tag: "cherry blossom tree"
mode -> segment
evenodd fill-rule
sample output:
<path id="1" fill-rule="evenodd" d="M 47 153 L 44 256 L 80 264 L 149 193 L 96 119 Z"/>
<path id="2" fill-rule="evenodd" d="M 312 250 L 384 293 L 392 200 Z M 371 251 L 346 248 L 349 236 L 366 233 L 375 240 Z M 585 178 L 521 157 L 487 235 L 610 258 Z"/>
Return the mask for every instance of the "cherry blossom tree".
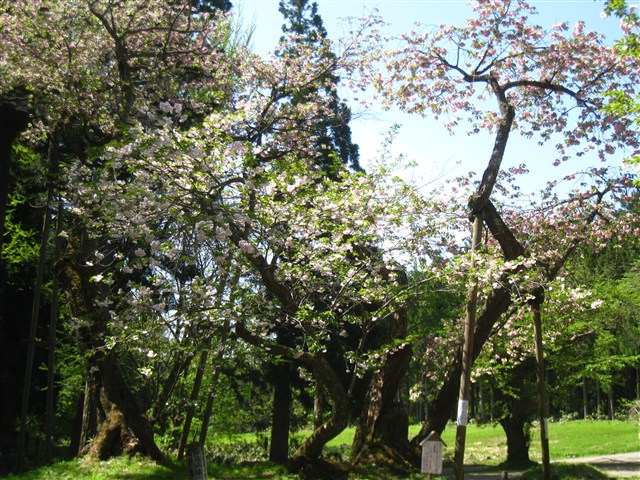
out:
<path id="1" fill-rule="evenodd" d="M 31 115 L 31 125 L 24 138 L 28 141 L 49 146 L 49 171 L 56 172 L 63 161 L 73 168 L 90 165 L 94 156 L 89 152 L 120 136 L 120 126 L 136 118 L 149 120 L 149 111 L 166 109 L 166 99 L 183 96 L 184 79 L 191 76 L 194 89 L 189 91 L 184 114 L 187 118 L 198 116 L 204 98 L 198 98 L 198 89 L 210 85 L 209 92 L 223 96 L 229 79 L 225 65 L 232 67 L 232 63 L 221 61 L 227 54 L 218 47 L 225 44 L 229 31 L 222 22 L 204 13 L 194 17 L 188 4 L 157 2 L 143 6 L 138 2 L 87 1 L 78 2 L 20 1 L 2 7 L 3 46 L 0 63 L 9 67 L 1 82 L 1 92 L 23 92 L 24 102 Z M 100 295 L 98 285 L 90 281 L 99 274 L 93 256 L 101 241 L 99 237 L 88 236 L 82 220 L 75 215 L 66 260 L 67 267 L 59 269 L 67 279 L 67 291 L 73 316 L 82 320 L 78 325 L 78 338 L 91 366 L 101 372 L 100 381 L 110 403 L 104 410 L 110 413 L 115 405 L 148 454 L 160 461 L 164 458 L 153 441 L 151 429 L 124 379 L 115 354 L 106 347 L 108 312 L 93 308 Z M 62 183 L 59 177 L 51 175 L 50 184 L 57 187 Z"/>
<path id="2" fill-rule="evenodd" d="M 620 58 L 613 47 L 607 46 L 602 35 L 587 30 L 582 21 L 571 27 L 566 23 L 556 24 L 548 30 L 529 22 L 536 9 L 522 1 L 496 2 L 474 2 L 474 16 L 463 26 L 440 26 L 430 30 L 415 31 L 401 37 L 402 46 L 391 54 L 385 72 L 369 74 L 375 69 L 367 69 L 361 73 L 375 83 L 387 105 L 394 105 L 408 112 L 446 118 L 446 126 L 453 132 L 461 123 L 468 122 L 470 134 L 488 132 L 494 135 L 494 145 L 482 178 L 469 198 L 467 214 L 483 223 L 499 246 L 503 260 L 509 267 L 507 277 L 495 285 L 484 299 L 477 321 L 466 358 L 477 356 L 496 322 L 512 306 L 514 291 L 507 278 L 525 266 L 546 262 L 532 256 L 531 245 L 525 243 L 493 198 L 511 133 L 515 133 L 538 142 L 554 142 L 557 154 L 552 162 L 559 164 L 575 157 L 596 157 L 604 161 L 618 149 L 628 154 L 637 153 L 638 141 L 633 122 L 627 118 L 615 118 L 602 111 L 608 101 L 605 92 L 616 89 L 632 95 L 636 89 L 638 69 L 634 58 Z M 441 389 L 440 398 L 431 410 L 431 418 L 447 418 L 455 392 L 456 374 L 452 374 L 448 383 Z M 544 299 L 544 289 L 537 287 L 528 290 L 527 301 L 533 305 Z M 470 325 L 474 319 L 475 287 L 470 289 L 468 309 Z M 548 240 L 560 242 L 548 251 L 571 253 L 560 247 L 566 238 L 553 235 Z M 420 440 L 433 428 L 440 431 L 445 424 L 435 425 L 431 419 L 416 440 Z M 476 264 L 473 271 L 483 272 Z"/>
<path id="3" fill-rule="evenodd" d="M 480 281 L 479 285 L 481 302 L 486 304 L 496 295 L 495 291 L 506 287 L 511 293 L 503 305 L 502 315 L 494 319 L 489 330 L 478 330 L 475 338 L 481 338 L 486 344 L 476 352 L 484 356 L 494 349 L 493 345 L 511 345 L 504 351 L 499 352 L 501 369 L 508 369 L 526 359 L 522 351 L 532 352 L 531 324 L 515 322 L 519 318 L 531 319 L 528 304 L 535 296 L 537 290 L 542 288 L 550 304 L 544 307 L 545 336 L 550 342 L 563 333 L 561 319 L 568 310 L 590 308 L 592 301 L 586 297 L 584 288 L 573 290 L 566 285 L 566 263 L 577 250 L 596 252 L 608 245 L 622 245 L 637 235 L 639 225 L 633 213 L 620 208 L 634 192 L 633 177 L 615 171 L 608 173 L 601 169 L 593 169 L 579 176 L 570 175 L 563 179 L 552 182 L 542 194 L 535 197 L 515 189 L 519 182 L 509 173 L 500 175 L 498 187 L 505 197 L 500 200 L 500 209 L 515 235 L 526 249 L 526 256 L 507 262 L 498 243 L 490 237 L 487 241 L 482 257 L 476 260 Z M 420 361 L 425 372 L 424 383 L 413 389 L 414 395 L 427 397 L 430 401 L 430 410 L 437 408 L 446 396 L 453 393 L 447 385 L 457 376 L 455 361 L 461 347 L 462 321 L 452 321 L 435 330 L 416 345 L 416 350 L 424 353 Z M 464 245 L 455 251 L 445 238 L 445 243 L 456 256 L 446 264 L 435 266 L 433 274 L 455 292 L 460 292 L 464 289 L 469 271 L 470 260 L 463 253 Z M 473 183 L 461 178 L 462 186 L 449 188 L 454 193 L 442 197 L 443 223 L 447 222 L 450 228 L 456 225 L 461 235 L 464 231 L 467 219 L 465 204 L 458 200 L 457 207 L 451 208 L 455 201 L 471 191 Z M 492 373 L 483 361 L 482 366 L 475 369 L 474 376 Z M 551 308 L 558 309 L 559 303 L 564 305 L 558 315 L 545 314 Z M 572 184 L 576 189 L 562 196 L 557 193 L 564 190 Z M 496 314 L 485 310 L 479 315 L 481 320 Z M 455 211 L 459 212 L 457 217 L 450 214 Z"/>
<path id="4" fill-rule="evenodd" d="M 398 356 L 409 348 L 399 340 L 387 353 L 384 344 L 369 354 L 370 338 L 383 322 L 388 324 L 399 311 L 399 293 L 405 288 L 394 261 L 387 255 L 395 249 L 406 249 L 406 239 L 398 236 L 400 224 L 413 216 L 407 213 L 410 190 L 388 189 L 384 174 L 377 176 L 360 174 L 346 175 L 339 181 L 325 178 L 323 169 L 289 154 L 271 164 L 249 167 L 256 159 L 250 144 L 227 139 L 226 134 L 212 129 L 203 134 L 208 122 L 185 133 L 164 131 L 168 135 L 157 144 L 158 132 L 155 128 L 135 135 L 135 144 L 108 150 L 109 165 L 125 160 L 140 181 L 114 184 L 105 171 L 105 180 L 81 193 L 74 202 L 84 218 L 95 218 L 95 228 L 114 238 L 129 237 L 139 244 L 136 257 L 123 266 L 131 270 L 152 268 L 168 261 L 169 250 L 152 246 L 158 244 L 151 227 L 164 218 L 175 218 L 181 228 L 197 229 L 199 241 L 216 244 L 218 270 L 226 268 L 233 252 L 245 281 L 234 288 L 243 303 L 224 307 L 217 318 L 231 319 L 236 336 L 269 352 L 310 366 L 319 388 L 326 389 L 334 412 L 299 449 L 292 462 L 318 457 L 324 444 L 344 428 L 349 417 L 347 405 L 354 392 L 355 382 L 367 372 L 369 364 L 378 365 L 388 355 Z M 128 303 L 138 309 L 153 310 L 158 303 L 157 294 L 171 286 L 159 284 L 152 290 L 132 289 Z M 145 198 L 146 215 L 133 225 L 127 218 L 135 214 L 130 200 Z M 332 365 L 326 354 L 346 348 L 349 336 L 358 342 L 342 353 L 346 366 Z M 286 343 L 273 338 L 275 329 L 294 335 L 296 342 Z M 86 177 L 74 176 L 84 185 L 97 174 L 87 170 Z M 168 172 L 172 172 L 173 184 L 160 184 Z M 384 245 L 386 254 L 374 252 L 373 245 Z M 344 383 L 344 367 L 350 379 Z M 105 275 L 97 280 L 109 283 Z M 194 310 L 200 301 L 194 296 Z M 222 116 L 215 115 L 217 126 Z M 234 114 L 228 121 L 238 121 Z"/>
<path id="5" fill-rule="evenodd" d="M 405 359 L 384 368 L 385 384 L 401 377 L 392 374 L 409 360 L 409 347 L 403 340 L 402 273 L 391 253 L 416 245 L 400 237 L 406 222 L 421 223 L 412 190 L 389 182 L 387 173 L 351 175 L 337 167 L 331 182 L 318 167 L 315 131 L 309 127 L 332 117 L 332 75 L 350 57 L 330 53 L 328 41 L 319 47 L 297 44 L 295 56 L 282 54 L 288 47 L 284 42 L 271 58 L 258 58 L 239 45 L 229 45 L 229 28 L 224 19 L 194 12 L 182 3 L 94 1 L 65 3 L 28 2 L 3 10 L 2 23 L 9 47 L 3 50 L 2 63 L 12 66 L 12 74 L 2 79 L 2 91 L 26 87 L 34 120 L 25 139 L 61 147 L 61 155 L 50 162 L 64 165 L 56 184 L 67 213 L 67 252 L 59 267 L 91 385 L 108 420 L 96 440 L 97 455 L 109 454 L 101 439 L 111 438 L 121 423 L 131 430 L 143 451 L 161 462 L 164 457 L 154 442 L 150 419 L 141 413 L 149 407 L 158 418 L 163 405 L 140 405 L 131 384 L 160 384 L 158 399 L 169 397 L 180 369 L 169 368 L 167 379 L 154 378 L 170 343 L 181 348 L 198 348 L 193 338 L 232 329 L 233 335 L 270 353 L 307 366 L 319 388 L 327 391 L 333 410 L 293 457 L 299 466 L 320 456 L 323 445 L 345 427 L 355 386 L 371 367 L 390 364 L 389 359 Z M 123 374 L 122 357 L 134 358 L 138 378 Z M 273 334 L 280 326 L 297 340 L 291 343 L 278 341 Z M 373 339 L 380 328 L 390 331 L 391 345 Z M 372 411 L 380 418 L 381 405 Z"/>

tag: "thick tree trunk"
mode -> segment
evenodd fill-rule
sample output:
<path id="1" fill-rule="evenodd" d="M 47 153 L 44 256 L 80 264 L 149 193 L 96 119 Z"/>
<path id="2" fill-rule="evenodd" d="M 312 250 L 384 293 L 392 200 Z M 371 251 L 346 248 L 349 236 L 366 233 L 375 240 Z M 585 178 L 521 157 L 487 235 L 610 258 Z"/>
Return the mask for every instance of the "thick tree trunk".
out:
<path id="1" fill-rule="evenodd" d="M 511 466 L 528 466 L 532 464 L 529 455 L 530 438 L 529 427 L 535 412 L 536 399 L 534 387 L 534 373 L 536 365 L 532 357 L 513 367 L 507 378 L 508 384 L 501 389 L 499 384 L 494 384 L 494 397 L 497 403 L 497 412 L 500 417 L 499 421 L 505 432 L 507 439 L 507 464 Z"/>
<path id="2" fill-rule="evenodd" d="M 103 308 L 96 306 L 96 302 L 105 296 L 102 284 L 89 280 L 96 274 L 88 264 L 87 260 L 97 249 L 96 241 L 84 237 L 79 240 L 79 247 L 70 260 L 60 266 L 61 277 L 65 281 L 69 304 L 73 316 L 83 321 L 77 332 L 81 353 L 87 358 L 89 371 L 99 374 L 99 380 L 108 399 L 122 415 L 126 425 L 138 439 L 140 444 L 140 451 L 160 463 L 164 463 L 164 456 L 155 443 L 150 422 L 140 409 L 136 399 L 124 378 L 115 351 L 106 347 L 104 340 L 108 333 L 108 325 L 109 313 Z"/>
<path id="3" fill-rule="evenodd" d="M 408 432 L 408 416 L 404 406 L 398 397 L 398 390 L 400 381 L 406 371 L 407 366 L 411 358 L 411 349 L 408 345 L 388 354 L 384 366 L 374 374 L 364 401 L 364 408 L 357 426 L 352 449 L 352 463 L 357 464 L 374 464 L 383 465 L 393 470 L 406 471 L 411 465 L 407 458 L 409 449 Z"/>
<path id="4" fill-rule="evenodd" d="M 532 463 L 529 456 L 530 437 L 527 432 L 527 425 L 528 421 L 527 416 L 517 404 L 520 402 L 515 401 L 511 403 L 515 408 L 510 411 L 510 415 L 500 420 L 500 423 L 504 430 L 507 438 L 507 459 L 506 461 L 509 466 L 526 466 Z"/>
<path id="5" fill-rule="evenodd" d="M 269 460 L 276 463 L 286 464 L 288 460 L 291 403 L 292 403 L 291 383 L 292 367 L 288 362 L 274 366 L 274 388 L 270 447 L 269 456 Z"/>
<path id="6" fill-rule="evenodd" d="M 97 429 L 96 435 L 89 447 L 89 453 L 93 456 L 101 460 L 105 460 L 125 453 L 129 455 L 133 455 L 137 453 L 146 453 L 139 439 L 133 432 L 126 422 L 124 415 L 116 405 L 109 400 L 103 388 L 101 387 L 99 397 L 100 410 L 104 413 Z"/>
<path id="7" fill-rule="evenodd" d="M 119 363 L 114 352 L 112 351 L 105 354 L 100 354 L 96 362 L 98 366 L 104 386 L 106 396 L 122 413 L 126 426 L 130 429 L 140 442 L 140 451 L 154 460 L 159 463 L 164 463 L 164 456 L 155 443 L 152 427 L 148 419 L 139 408 L 136 400 L 125 381 L 121 371 Z"/>

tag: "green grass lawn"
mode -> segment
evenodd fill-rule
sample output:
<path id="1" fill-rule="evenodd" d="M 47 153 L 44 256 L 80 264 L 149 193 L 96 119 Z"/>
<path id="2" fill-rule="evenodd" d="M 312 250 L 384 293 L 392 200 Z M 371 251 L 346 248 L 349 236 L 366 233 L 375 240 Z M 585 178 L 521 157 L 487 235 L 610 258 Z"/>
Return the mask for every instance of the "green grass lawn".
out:
<path id="1" fill-rule="evenodd" d="M 552 460 L 615 453 L 624 453 L 640 450 L 640 426 L 635 422 L 629 421 L 573 420 L 549 423 L 550 453 Z M 505 434 L 500 426 L 491 424 L 479 426 L 472 424 L 468 427 L 465 458 L 468 464 L 497 465 L 506 459 L 507 447 Z M 444 450 L 446 457 L 453 457 L 455 441 L 455 425 L 450 424 L 442 434 L 442 439 L 447 445 Z M 540 461 L 540 431 L 535 425 L 531 432 L 532 440 L 530 454 L 531 460 Z M 329 447 L 344 445 L 350 445 L 353 437 L 353 429 L 348 429 L 329 443 Z M 420 425 L 410 426 L 410 438 L 419 432 Z"/>
<path id="2" fill-rule="evenodd" d="M 636 422 L 626 421 L 568 421 L 549 423 L 550 448 L 552 460 L 601 454 L 621 453 L 640 450 L 640 428 Z M 101 462 L 83 459 L 60 462 L 19 475 L 6 477 L 15 480 L 35 480 L 39 479 L 56 480 L 86 479 L 93 480 L 186 480 L 184 464 L 174 464 L 167 466 L 159 466 L 145 459 L 136 457 L 131 459 L 123 457 Z M 501 427 L 493 425 L 480 426 L 469 425 L 467 433 L 465 460 L 467 464 L 477 464 L 489 466 L 496 466 L 506 459 L 506 439 Z M 210 479 L 294 479 L 298 477 L 286 473 L 282 468 L 263 463 L 262 464 L 227 467 L 211 465 Z M 334 449 L 344 448 L 351 443 L 354 431 L 349 428 L 327 446 Z M 445 429 L 442 437 L 446 444 L 445 457 L 453 457 L 455 426 Z M 533 441 L 530 450 L 531 459 L 539 460 L 539 431 L 534 428 L 532 432 Z M 420 427 L 414 426 L 411 430 L 411 436 L 416 433 Z M 242 437 L 244 443 L 254 437 Z M 418 475 L 412 478 L 424 478 Z"/>

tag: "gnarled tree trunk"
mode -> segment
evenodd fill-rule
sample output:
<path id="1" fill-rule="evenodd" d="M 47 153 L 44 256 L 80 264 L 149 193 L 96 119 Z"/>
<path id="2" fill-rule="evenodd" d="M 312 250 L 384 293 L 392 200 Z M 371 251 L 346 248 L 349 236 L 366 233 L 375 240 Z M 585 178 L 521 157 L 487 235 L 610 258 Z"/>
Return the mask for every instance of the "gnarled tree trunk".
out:
<path id="1" fill-rule="evenodd" d="M 105 345 L 104 340 L 108 333 L 109 312 L 95 302 L 106 295 L 101 290 L 102 286 L 97 282 L 92 282 L 91 278 L 96 274 L 87 261 L 97 248 L 97 241 L 89 239 L 81 235 L 78 248 L 64 264 L 60 266 L 59 271 L 64 281 L 72 315 L 79 320 L 80 325 L 77 330 L 77 336 L 81 352 L 88 361 L 88 371 L 93 371 L 98 377 L 105 397 L 110 403 L 105 410 L 105 419 L 114 424 L 124 423 L 122 432 L 128 429 L 137 437 L 139 444 L 138 451 L 161 463 L 165 462 L 164 456 L 156 444 L 150 422 L 141 410 L 133 393 L 126 382 L 115 351 Z M 102 425 L 98 425 L 98 437 L 99 439 Z M 121 440 L 127 435 L 120 435 Z M 115 425 L 112 430 L 116 430 Z"/>
<path id="2" fill-rule="evenodd" d="M 412 353 L 410 345 L 402 344 L 385 355 L 384 364 L 373 376 L 365 398 L 363 410 L 357 426 L 352 449 L 352 463 L 357 464 L 375 463 L 386 464 L 389 468 L 404 471 L 411 465 L 406 461 L 409 450 L 408 431 L 408 413 L 398 397 L 400 382 L 408 367 Z M 407 321 L 407 313 L 405 308 L 400 308 L 388 317 L 390 340 L 402 339 L 406 337 Z"/>
<path id="3" fill-rule="evenodd" d="M 323 448 L 328 442 L 339 434 L 348 426 L 349 414 L 348 395 L 336 373 L 324 356 L 305 352 L 294 354 L 294 359 L 302 362 L 312 367 L 319 388 L 325 389 L 331 402 L 331 416 L 317 428 L 313 432 L 294 453 L 289 460 L 289 468 L 293 471 L 298 471 L 307 476 L 331 478 L 339 478 L 345 475 L 341 472 L 327 463 L 320 460 Z"/>

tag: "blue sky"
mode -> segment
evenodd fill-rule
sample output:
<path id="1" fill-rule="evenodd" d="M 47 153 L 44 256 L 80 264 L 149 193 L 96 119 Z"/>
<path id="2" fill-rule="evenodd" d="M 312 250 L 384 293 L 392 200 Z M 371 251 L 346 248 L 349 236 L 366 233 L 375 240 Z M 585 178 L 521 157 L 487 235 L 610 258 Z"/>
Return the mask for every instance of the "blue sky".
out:
<path id="1" fill-rule="evenodd" d="M 400 124 L 401 128 L 392 151 L 418 163 L 418 168 L 404 172 L 402 176 L 414 178 L 419 184 L 427 185 L 444 175 L 461 175 L 471 170 L 479 174 L 483 171 L 494 139 L 488 135 L 467 136 L 462 129 L 453 137 L 448 134 L 440 122 L 394 111 L 368 110 L 364 112 L 361 107 L 354 105 L 355 120 L 351 124 L 354 141 L 360 145 L 362 163 L 366 168 L 367 160 L 375 155 L 383 135 L 394 124 Z M 376 9 L 389 25 L 388 33 L 409 32 L 417 21 L 425 25 L 450 24 L 462 24 L 472 13 L 467 0 L 317 0 L 319 11 L 331 39 L 342 37 L 341 17 L 362 16 Z M 587 29 L 603 32 L 612 39 L 619 38 L 618 19 L 602 17 L 604 0 L 536 0 L 528 2 L 535 6 L 539 13 L 534 22 L 547 27 L 563 21 L 574 23 L 579 20 L 585 21 Z M 234 12 L 242 17 L 245 24 L 256 23 L 253 38 L 254 50 L 258 53 L 268 53 L 276 44 L 281 34 L 282 17 L 278 10 L 278 0 L 233 0 Z M 542 187 L 550 175 L 552 152 L 536 145 L 535 141 L 525 141 L 512 137 L 503 164 L 505 168 L 522 163 L 531 166 L 532 173 L 524 179 L 523 190 L 528 191 Z M 575 165 L 565 165 L 563 174 L 576 169 Z M 552 173 L 557 178 L 562 173 Z M 594 164 L 600 162 L 592 158 Z"/>

